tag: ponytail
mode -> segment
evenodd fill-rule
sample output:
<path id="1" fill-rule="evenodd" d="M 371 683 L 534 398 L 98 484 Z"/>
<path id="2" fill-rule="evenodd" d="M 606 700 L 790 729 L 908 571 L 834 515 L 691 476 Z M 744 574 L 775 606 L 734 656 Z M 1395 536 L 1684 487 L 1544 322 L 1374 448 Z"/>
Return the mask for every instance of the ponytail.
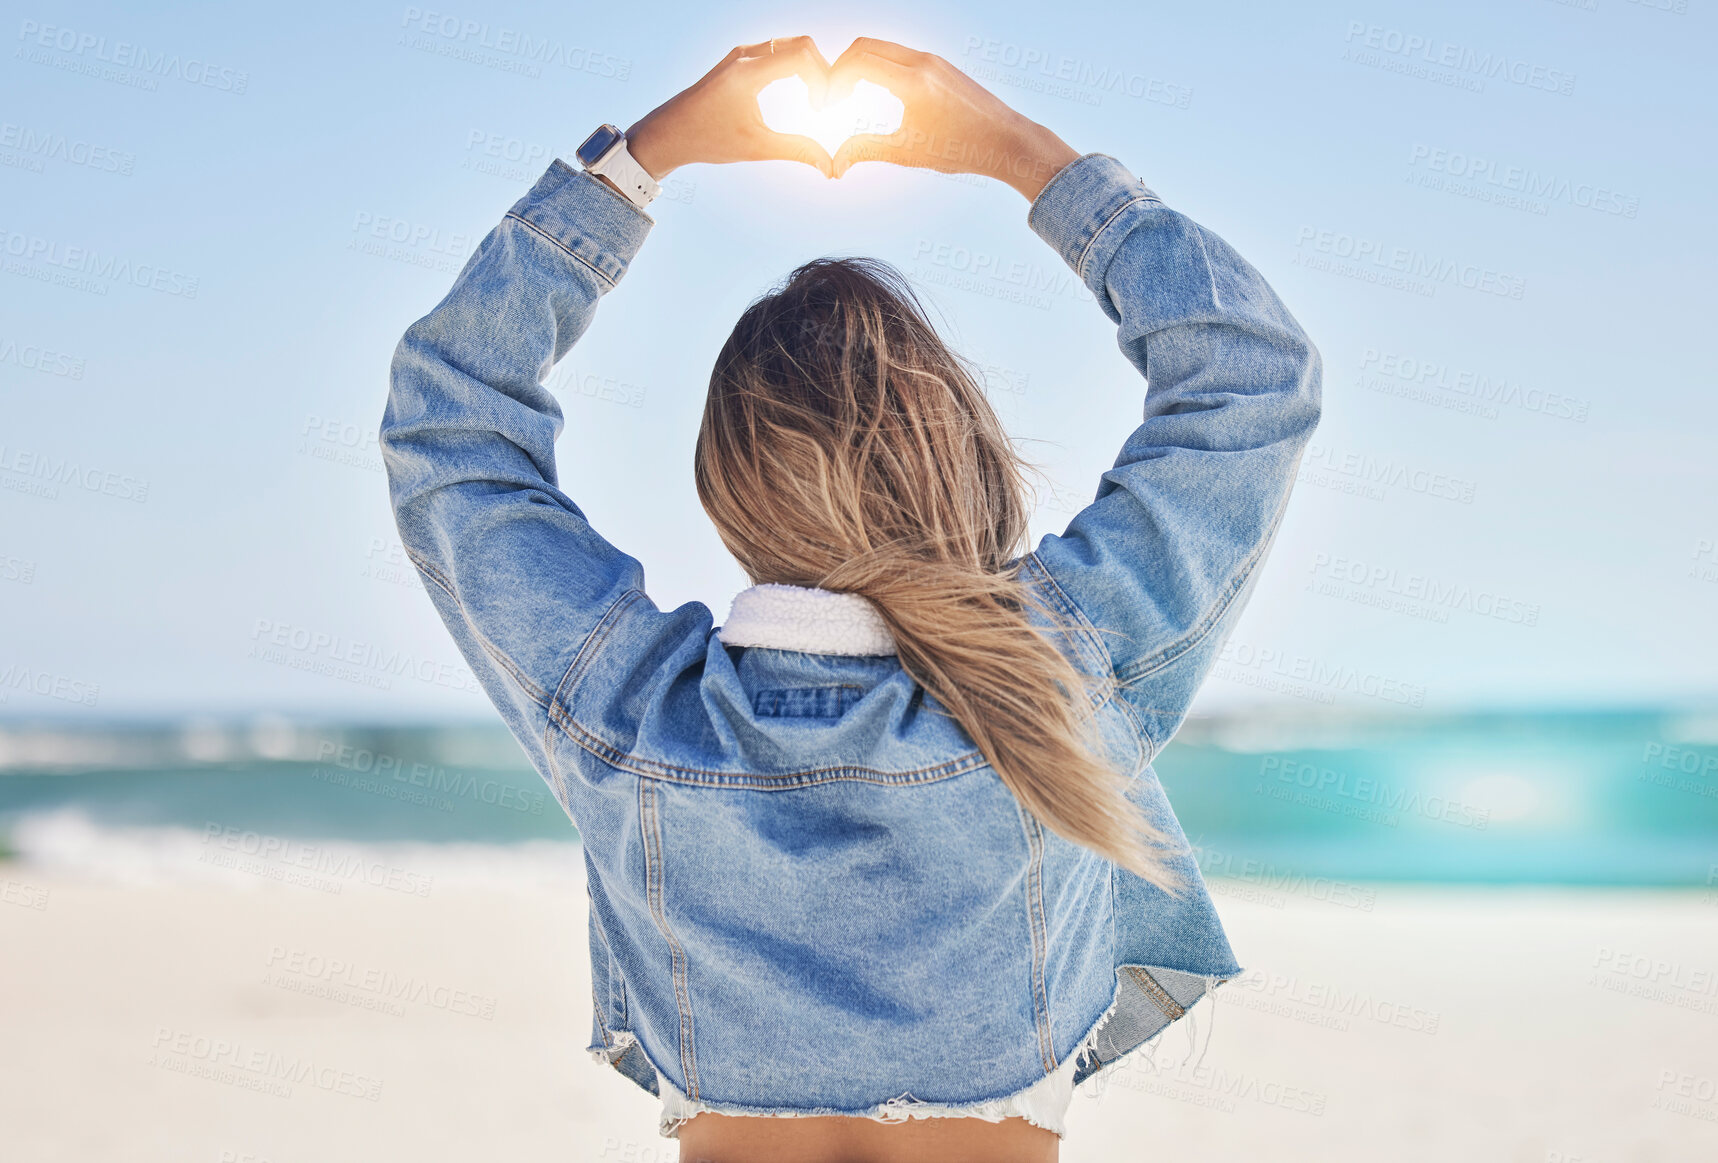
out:
<path id="1" fill-rule="evenodd" d="M 1091 697 L 1104 680 L 1083 674 L 1027 612 L 1040 612 L 1058 635 L 1074 631 L 1021 580 L 1015 553 L 1029 531 L 1023 461 L 1019 458 L 970 368 L 941 342 L 903 278 L 873 259 L 826 259 L 807 264 L 744 313 L 718 358 L 698 439 L 694 471 L 700 497 L 724 542 L 754 579 L 861 594 L 875 606 L 894 637 L 900 664 L 965 731 L 1025 810 L 1050 829 L 1173 893 L 1184 885 L 1167 860 L 1173 843 L 1125 794 L 1130 777 L 1104 759 Z"/>
<path id="2" fill-rule="evenodd" d="M 1183 886 L 1161 856 L 1172 844 L 1124 794 L 1129 777 L 1104 760 L 1090 695 L 1100 682 L 1082 672 L 1026 617 L 1027 606 L 1049 612 L 1018 578 L 945 564 L 929 568 L 886 557 L 872 565 L 839 568 L 822 588 L 859 592 L 873 602 L 892 633 L 902 666 L 963 728 L 1022 806 L 1049 829 L 1110 859 L 1172 894 Z"/>

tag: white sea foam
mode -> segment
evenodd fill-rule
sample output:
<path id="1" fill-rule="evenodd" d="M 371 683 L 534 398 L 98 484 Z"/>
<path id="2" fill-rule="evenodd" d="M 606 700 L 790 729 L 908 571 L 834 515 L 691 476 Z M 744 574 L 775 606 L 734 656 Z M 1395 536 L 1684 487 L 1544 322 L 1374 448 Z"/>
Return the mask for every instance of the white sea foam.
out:
<path id="1" fill-rule="evenodd" d="M 26 867 L 98 883 L 141 884 L 206 883 L 248 890 L 276 882 L 336 892 L 396 891 L 423 897 L 442 887 L 497 887 L 531 885 L 581 885 L 584 877 L 583 852 L 577 843 L 537 840 L 509 844 L 346 841 L 304 838 L 212 825 L 202 829 L 173 826 L 117 826 L 96 821 L 81 809 L 68 807 L 16 816 L 7 835 L 17 860 Z"/>

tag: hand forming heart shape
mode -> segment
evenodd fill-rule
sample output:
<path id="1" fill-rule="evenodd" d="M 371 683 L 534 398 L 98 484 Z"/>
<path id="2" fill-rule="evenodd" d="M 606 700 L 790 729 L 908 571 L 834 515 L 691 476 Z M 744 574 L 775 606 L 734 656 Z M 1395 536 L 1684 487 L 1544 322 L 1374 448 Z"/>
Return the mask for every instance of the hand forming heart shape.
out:
<path id="1" fill-rule="evenodd" d="M 865 143 L 894 132 L 906 117 L 906 105 L 888 89 L 853 69 L 839 78 L 809 37 L 802 36 L 737 47 L 703 78 L 634 125 L 626 134 L 633 157 L 657 180 L 682 164 L 792 159 L 812 166 L 828 177 L 834 177 L 834 150 L 855 138 Z M 825 104 L 832 82 L 840 87 L 838 102 Z"/>
<path id="2" fill-rule="evenodd" d="M 808 36 L 799 36 L 737 47 L 703 78 L 645 116 L 626 133 L 631 154 L 657 181 L 684 164 L 790 159 L 810 165 L 828 177 L 839 177 L 855 163 L 878 161 L 948 173 L 977 173 L 1006 182 L 1031 201 L 1054 173 L 1080 156 L 1050 130 L 1020 115 L 944 58 L 871 37 L 855 40 L 831 66 Z"/>

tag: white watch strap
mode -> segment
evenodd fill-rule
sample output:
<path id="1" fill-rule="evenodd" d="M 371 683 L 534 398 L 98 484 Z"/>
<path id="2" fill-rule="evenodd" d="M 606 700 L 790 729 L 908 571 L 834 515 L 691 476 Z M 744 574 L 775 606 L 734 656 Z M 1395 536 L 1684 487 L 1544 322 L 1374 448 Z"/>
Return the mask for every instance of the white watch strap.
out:
<path id="1" fill-rule="evenodd" d="M 587 168 L 588 172 L 608 177 L 641 210 L 660 194 L 662 188 L 631 155 L 623 137 L 594 165 Z"/>

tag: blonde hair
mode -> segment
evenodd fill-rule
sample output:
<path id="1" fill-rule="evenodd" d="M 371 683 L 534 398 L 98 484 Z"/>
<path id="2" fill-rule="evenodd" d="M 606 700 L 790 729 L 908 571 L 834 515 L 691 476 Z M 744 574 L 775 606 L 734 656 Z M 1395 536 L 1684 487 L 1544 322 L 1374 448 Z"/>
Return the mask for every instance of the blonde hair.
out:
<path id="1" fill-rule="evenodd" d="M 1170 840 L 1124 795 L 1128 777 L 1101 759 L 1089 694 L 1094 686 L 1026 615 L 1041 610 L 1058 632 L 1073 630 L 1009 566 L 1029 532 L 1026 469 L 968 364 L 943 343 L 905 278 L 878 260 L 849 258 L 810 261 L 744 312 L 717 358 L 696 448 L 695 473 L 699 498 L 728 548 L 752 579 L 862 594 L 876 607 L 894 637 L 900 664 L 961 725 L 1023 807 L 1047 827 L 1172 892 L 1181 884 L 1163 857 Z"/>

